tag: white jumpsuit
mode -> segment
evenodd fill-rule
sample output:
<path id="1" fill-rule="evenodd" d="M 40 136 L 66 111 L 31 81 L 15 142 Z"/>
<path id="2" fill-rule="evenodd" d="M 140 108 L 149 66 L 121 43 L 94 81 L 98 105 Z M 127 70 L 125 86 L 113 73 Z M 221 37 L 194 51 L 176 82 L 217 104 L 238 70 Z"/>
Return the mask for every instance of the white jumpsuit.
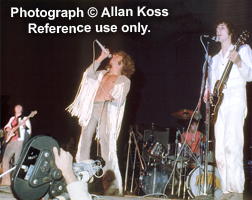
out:
<path id="1" fill-rule="evenodd" d="M 224 90 L 223 89 L 224 97 L 218 113 L 214 129 L 215 133 L 215 154 L 217 166 L 222 179 L 222 187 L 223 193 L 233 192 L 236 193 L 242 193 L 244 189 L 244 181 L 245 183 L 243 164 L 243 155 L 244 137 L 243 130 L 244 122 L 247 112 L 246 87 L 246 82 L 252 81 L 252 53 L 251 48 L 247 45 L 242 45 L 238 51 L 242 61 L 242 67 L 238 68 L 234 63 L 230 73 L 228 81 Z M 232 50 L 234 46 L 232 44 L 224 57 L 223 58 L 221 51 L 216 55 L 213 58 L 211 62 L 211 85 L 210 92 L 212 93 L 216 81 L 220 79 L 228 61 L 227 57 L 229 54 L 229 50 Z"/>

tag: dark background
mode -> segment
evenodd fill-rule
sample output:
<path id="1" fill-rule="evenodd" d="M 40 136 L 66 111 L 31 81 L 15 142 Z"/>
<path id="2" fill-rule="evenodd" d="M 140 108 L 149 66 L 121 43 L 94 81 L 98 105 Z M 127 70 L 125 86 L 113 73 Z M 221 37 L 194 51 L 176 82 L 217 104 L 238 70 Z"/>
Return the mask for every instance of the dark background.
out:
<path id="1" fill-rule="evenodd" d="M 20 0 L 16 1 L 2 0 L 1 5 L 1 128 L 5 125 L 13 114 L 15 104 L 19 103 L 24 106 L 25 114 L 29 115 L 31 111 L 37 110 L 38 114 L 31 120 L 33 131 L 33 136 L 40 134 L 48 134 L 52 136 L 62 145 L 68 142 L 70 137 L 74 137 L 78 141 L 80 129 L 76 118 L 72 118 L 64 109 L 74 100 L 84 70 L 91 64 L 93 57 L 93 42 L 96 38 L 104 45 L 112 51 L 123 50 L 132 56 L 135 62 L 136 70 L 132 78 L 132 85 L 127 101 L 122 129 L 118 142 L 119 156 L 125 151 L 125 146 L 128 140 L 129 124 L 138 125 L 142 133 L 147 127 L 141 125 L 154 123 L 159 126 L 170 128 L 170 138 L 175 129 L 183 127 L 177 119 L 171 116 L 173 112 L 183 109 L 195 110 L 199 98 L 205 52 L 200 41 L 200 34 L 215 35 L 215 23 L 221 19 L 227 19 L 236 25 L 238 34 L 246 29 L 252 32 L 252 2 L 248 0 L 237 1 L 233 0 L 228 1 L 210 0 L 169 0 L 143 1 L 79 0 L 72 1 L 62 0 L 51 1 L 47 0 L 39 1 Z M 116 6 L 123 9 L 130 8 L 134 10 L 134 17 L 102 17 L 91 18 L 86 15 L 82 18 L 75 18 L 71 20 L 60 18 L 51 21 L 44 18 L 21 18 L 17 16 L 11 18 L 11 7 L 21 7 L 26 10 L 45 9 L 74 9 L 78 7 L 86 12 L 91 5 L 95 7 L 101 12 L 104 7 Z M 92 33 L 62 34 L 28 34 L 28 23 L 34 23 L 44 26 L 47 22 L 51 25 L 69 25 L 90 24 L 92 28 Z M 245 159 L 251 159 L 250 152 L 252 125 L 252 83 L 247 83 L 248 114 L 245 126 Z M 169 12 L 169 17 L 136 17 L 137 6 L 144 6 L 148 9 L 167 8 Z M 143 25 L 149 24 L 148 31 L 144 36 L 139 33 L 122 33 L 119 28 L 124 24 L 135 24 L 139 22 Z M 116 24 L 119 30 L 115 33 L 96 33 L 94 28 L 95 24 Z M 205 38 L 203 43 L 210 42 L 209 48 L 210 56 L 218 53 L 218 44 Z M 204 116 L 205 110 L 203 102 L 201 110 L 203 116 L 201 128 L 204 133 Z M 97 58 L 100 53 L 100 48 L 95 44 Z M 252 45 L 252 40 L 248 39 L 246 43 Z"/>

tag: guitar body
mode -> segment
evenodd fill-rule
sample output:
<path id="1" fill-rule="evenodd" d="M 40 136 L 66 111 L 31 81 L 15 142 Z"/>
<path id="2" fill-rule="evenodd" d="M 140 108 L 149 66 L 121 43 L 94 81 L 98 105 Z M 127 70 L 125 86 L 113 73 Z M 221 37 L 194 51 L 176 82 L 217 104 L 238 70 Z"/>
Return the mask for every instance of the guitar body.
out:
<path id="1" fill-rule="evenodd" d="M 5 143 L 8 143 L 12 137 L 16 135 L 11 129 L 10 131 L 6 131 L 5 138 Z"/>
<path id="2" fill-rule="evenodd" d="M 37 114 L 37 113 L 36 109 L 35 111 L 32 111 L 30 115 L 19 124 L 13 128 L 9 131 L 8 132 L 6 135 L 5 140 L 6 144 L 8 143 L 13 136 L 15 136 L 15 132 L 20 126 L 25 124 L 26 121 L 30 118 L 35 117 L 33 116 Z"/>
<path id="3" fill-rule="evenodd" d="M 218 83 L 219 85 L 219 80 L 218 80 L 215 85 L 213 94 L 212 95 L 212 104 L 210 104 L 210 124 L 212 127 L 215 123 L 217 119 L 218 112 L 223 99 L 224 95 L 222 91 L 223 91 L 223 87 L 221 87 L 219 91 L 217 88 Z"/>

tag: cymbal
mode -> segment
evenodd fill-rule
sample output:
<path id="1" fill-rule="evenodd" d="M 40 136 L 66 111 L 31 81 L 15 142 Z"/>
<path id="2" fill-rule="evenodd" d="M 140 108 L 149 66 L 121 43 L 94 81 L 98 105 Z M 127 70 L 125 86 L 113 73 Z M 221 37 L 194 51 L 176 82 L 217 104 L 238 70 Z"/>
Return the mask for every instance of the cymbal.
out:
<path id="1" fill-rule="evenodd" d="M 140 125 L 144 127 L 146 129 L 148 129 L 156 131 L 167 131 L 165 127 L 160 126 L 156 125 L 153 123 L 140 123 Z"/>
<path id="2" fill-rule="evenodd" d="M 182 119 L 187 120 L 185 119 L 190 119 L 194 111 L 186 109 L 183 109 L 172 113 L 172 116 L 178 119 Z"/>

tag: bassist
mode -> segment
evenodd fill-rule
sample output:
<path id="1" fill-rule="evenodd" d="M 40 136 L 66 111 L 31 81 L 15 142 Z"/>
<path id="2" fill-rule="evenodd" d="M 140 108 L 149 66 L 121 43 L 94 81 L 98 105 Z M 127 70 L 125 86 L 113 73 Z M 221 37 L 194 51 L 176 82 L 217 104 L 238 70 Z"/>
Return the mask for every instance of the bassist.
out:
<path id="1" fill-rule="evenodd" d="M 17 104 L 14 109 L 15 115 L 16 116 L 11 117 L 9 121 L 5 127 L 4 128 L 7 133 L 7 138 L 11 138 L 8 142 L 4 153 L 3 160 L 3 172 L 5 172 L 10 169 L 9 168 L 9 163 L 11 158 L 15 153 L 15 161 L 14 159 L 15 165 L 21 153 L 23 147 L 24 141 L 28 140 L 30 136 L 32 131 L 31 128 L 31 124 L 29 118 L 27 121 L 26 118 L 28 118 L 22 115 L 23 111 L 23 107 L 21 105 Z M 5 185 L 7 186 L 11 185 L 10 177 L 10 173 L 8 173 L 2 177 L 2 180 L 1 185 Z M 11 131 L 23 121 L 26 120 L 25 123 L 19 126 L 19 127 L 15 132 Z"/>

